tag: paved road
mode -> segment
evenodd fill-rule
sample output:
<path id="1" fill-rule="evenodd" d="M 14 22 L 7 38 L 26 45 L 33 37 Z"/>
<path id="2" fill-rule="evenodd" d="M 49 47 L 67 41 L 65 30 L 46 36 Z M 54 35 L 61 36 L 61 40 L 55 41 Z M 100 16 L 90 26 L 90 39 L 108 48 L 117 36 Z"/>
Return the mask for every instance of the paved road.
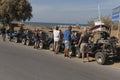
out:
<path id="1" fill-rule="evenodd" d="M 94 63 L 81 63 L 78 59 L 74 59 L 64 58 L 63 55 L 57 54 L 59 55 L 53 55 L 53 53 L 49 51 L 45 50 L 36 50 L 31 47 L 27 47 L 22 45 L 23 44 L 17 44 L 9 42 L 5 43 L 0 41 L 0 80 L 120 80 L 120 71 L 119 69 L 115 69 L 108 66 L 101 66 L 93 62 Z"/>

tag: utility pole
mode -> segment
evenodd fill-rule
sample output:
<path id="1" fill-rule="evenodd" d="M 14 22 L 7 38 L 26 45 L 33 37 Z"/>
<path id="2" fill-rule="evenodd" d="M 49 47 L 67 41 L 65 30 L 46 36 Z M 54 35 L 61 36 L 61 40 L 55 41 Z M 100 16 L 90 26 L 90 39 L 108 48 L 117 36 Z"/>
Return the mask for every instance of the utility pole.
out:
<path id="1" fill-rule="evenodd" d="M 100 5 L 98 3 L 98 18 L 101 22 L 101 14 L 100 9 Z"/>
<path id="2" fill-rule="evenodd" d="M 118 39 L 120 36 L 120 14 L 119 12 L 119 16 L 118 27 Z"/>

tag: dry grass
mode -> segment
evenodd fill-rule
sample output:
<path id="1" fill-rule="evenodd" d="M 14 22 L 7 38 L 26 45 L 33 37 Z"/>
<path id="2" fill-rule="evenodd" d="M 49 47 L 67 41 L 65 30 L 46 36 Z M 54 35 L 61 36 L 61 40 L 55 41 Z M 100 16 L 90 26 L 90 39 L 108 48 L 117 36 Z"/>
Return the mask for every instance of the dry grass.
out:
<path id="1" fill-rule="evenodd" d="M 26 26 L 23 28 L 28 29 L 34 30 L 35 28 L 41 30 L 45 31 L 46 32 L 52 30 L 52 27 L 48 27 L 42 26 L 38 27 L 32 26 Z M 81 33 L 82 29 L 78 28 L 72 28 L 72 30 L 80 31 Z M 64 32 L 67 28 L 63 27 L 60 27 L 59 29 Z"/>
<path id="2" fill-rule="evenodd" d="M 31 30 L 34 30 L 36 28 L 36 29 L 43 30 L 43 31 L 47 32 L 47 31 L 52 30 L 52 27 L 38 26 L 38 27 L 35 27 L 35 26 L 29 26 L 29 25 L 26 25 L 24 26 L 25 29 L 31 29 Z M 118 36 L 118 30 L 114 30 L 111 32 L 111 36 L 114 36 L 120 38 L 120 32 Z M 81 33 L 84 30 L 80 28 L 73 28 L 72 30 L 80 31 Z M 64 32 L 67 29 L 63 27 L 59 28 L 61 30 Z M 15 30 L 18 30 L 19 29 L 19 27 L 15 27 Z M 0 29 L 2 27 L 2 24 L 0 24 Z M 7 28 L 8 29 L 8 27 Z M 119 36 L 119 37 L 118 37 Z"/>

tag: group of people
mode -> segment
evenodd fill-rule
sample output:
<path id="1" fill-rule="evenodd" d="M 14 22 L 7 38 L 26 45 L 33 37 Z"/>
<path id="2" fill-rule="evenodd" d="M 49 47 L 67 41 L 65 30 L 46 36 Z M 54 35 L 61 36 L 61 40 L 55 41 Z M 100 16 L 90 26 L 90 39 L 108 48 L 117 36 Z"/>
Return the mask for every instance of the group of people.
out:
<path id="1" fill-rule="evenodd" d="M 87 59 L 89 63 L 89 51 L 88 53 L 87 48 L 89 37 L 89 35 L 87 31 L 87 27 L 86 29 L 85 27 L 82 33 L 80 37 L 79 35 L 79 39 L 77 45 L 78 46 L 80 47 L 80 51 L 82 54 L 82 62 L 84 62 L 85 55 L 87 54 Z M 63 36 L 64 46 L 65 44 L 64 53 L 64 57 L 69 57 L 69 52 L 71 48 L 72 38 L 72 27 L 70 26 L 66 28 L 68 29 L 64 31 Z M 61 33 L 61 29 L 60 31 L 58 26 L 57 26 L 53 28 L 54 43 L 54 50 L 55 54 L 58 54 L 59 50 L 60 40 L 61 42 L 61 35 L 62 37 Z M 35 28 L 34 33 L 35 41 L 34 48 L 37 48 L 39 46 L 37 45 L 39 42 L 38 43 L 39 39 L 39 30 L 36 30 Z M 6 29 L 4 25 L 3 26 L 1 29 L 1 32 L 3 40 L 4 41 L 5 41 L 6 35 Z M 23 32 L 23 28 L 21 26 L 19 31 Z"/>
<path id="2" fill-rule="evenodd" d="M 80 46 L 80 51 L 82 54 L 82 62 L 85 62 L 84 57 L 85 59 L 85 54 L 87 54 L 87 61 L 89 62 L 90 61 L 89 58 L 89 51 L 88 53 L 87 49 L 89 38 L 90 37 L 87 31 L 88 31 L 87 28 L 84 28 L 84 29 L 78 41 L 77 46 Z M 69 57 L 69 52 L 71 48 L 72 38 L 72 27 L 70 26 L 66 28 L 68 29 L 66 30 L 65 30 L 63 34 L 63 38 L 65 46 L 64 53 L 64 57 Z M 60 37 L 60 32 L 58 27 L 57 26 L 53 29 L 54 43 L 54 51 L 56 55 L 58 52 Z"/>

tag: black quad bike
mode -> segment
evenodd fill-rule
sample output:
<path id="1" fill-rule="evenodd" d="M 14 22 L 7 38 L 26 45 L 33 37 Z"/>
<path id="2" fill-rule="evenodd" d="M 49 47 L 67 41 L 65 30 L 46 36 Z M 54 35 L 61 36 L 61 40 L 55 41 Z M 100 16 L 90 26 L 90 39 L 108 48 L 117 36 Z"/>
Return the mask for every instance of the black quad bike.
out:
<path id="1" fill-rule="evenodd" d="M 99 34 L 100 34 L 101 37 L 99 39 L 98 38 L 96 42 L 93 42 L 89 41 L 88 47 L 90 55 L 93 57 L 95 57 L 95 59 L 97 63 L 102 65 L 106 64 L 107 61 L 116 57 L 119 55 L 120 55 L 118 52 L 119 48 L 117 44 L 118 40 L 116 37 L 110 37 L 108 33 L 103 31 L 100 31 L 96 33 Z"/>
<path id="2" fill-rule="evenodd" d="M 22 42 L 22 39 L 26 36 L 24 35 L 26 34 L 22 33 L 17 32 L 17 34 L 16 32 L 13 38 L 13 40 L 15 43 Z"/>
<path id="3" fill-rule="evenodd" d="M 47 40 L 43 40 L 41 39 L 39 44 L 39 48 L 42 49 L 46 49 L 53 50 L 54 46 L 53 42 L 54 44 L 54 42 L 53 38 L 48 38 Z"/>
<path id="4" fill-rule="evenodd" d="M 45 40 L 41 39 L 40 38 L 39 48 L 42 49 L 49 49 L 51 51 L 55 50 L 54 49 L 54 39 L 51 37 L 49 37 L 49 38 Z M 65 47 L 63 41 L 61 41 L 63 40 L 59 41 L 59 50 L 57 51 L 62 52 L 63 52 Z"/>
<path id="5" fill-rule="evenodd" d="M 25 36 L 22 40 L 22 44 L 25 45 L 30 46 L 28 45 L 33 45 L 35 43 L 34 38 L 34 32 L 30 30 L 27 30 L 29 31 L 25 33 Z"/>
<path id="6" fill-rule="evenodd" d="M 39 48 L 42 49 L 48 49 L 52 51 L 53 51 L 54 47 L 54 42 L 53 35 L 53 31 L 48 31 L 48 34 L 47 34 L 43 32 L 40 34 L 40 39 Z"/>

